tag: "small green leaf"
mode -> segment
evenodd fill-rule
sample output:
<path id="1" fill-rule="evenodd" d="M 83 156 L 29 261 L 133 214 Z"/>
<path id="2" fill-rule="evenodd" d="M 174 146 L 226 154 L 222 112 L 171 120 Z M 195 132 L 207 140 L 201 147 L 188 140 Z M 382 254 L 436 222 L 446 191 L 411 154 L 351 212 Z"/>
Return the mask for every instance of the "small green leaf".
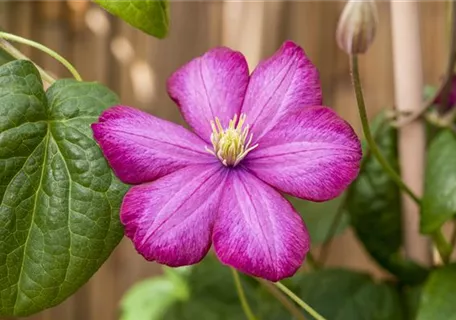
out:
<path id="1" fill-rule="evenodd" d="M 451 131 L 446 130 L 439 133 L 433 140 L 429 148 L 426 167 L 424 195 L 423 194 L 420 226 L 421 232 L 428 234 L 437 230 L 447 221 L 453 218 L 456 212 L 456 162 L 453 160 L 456 159 L 456 137 Z"/>
<path id="2" fill-rule="evenodd" d="M 400 251 L 402 244 L 401 201 L 401 195 L 399 187 L 389 176 L 377 160 L 369 151 L 367 145 L 365 145 L 364 155 L 359 176 L 349 188 L 347 196 L 347 206 L 350 216 L 350 221 L 358 237 L 362 242 L 365 248 L 380 265 L 397 276 L 406 283 L 418 283 L 424 281 L 427 274 L 426 270 L 410 261 L 404 260 L 401 256 Z M 398 173 L 397 131 L 386 120 L 382 113 L 373 122 L 372 127 L 376 142 L 381 152 Z"/>
<path id="3" fill-rule="evenodd" d="M 19 316 L 31 314 L 60 303 L 73 293 L 95 273 L 121 239 L 123 232 L 118 216 L 119 207 L 126 188 L 113 174 L 92 136 L 90 124 L 97 121 L 98 116 L 102 110 L 118 102 L 116 95 L 99 84 L 78 82 L 71 80 L 58 80 L 45 93 L 37 69 L 30 61 L 16 60 L 0 67 L 0 277 L 0 315 Z"/>
<path id="4" fill-rule="evenodd" d="M 169 27 L 169 6 L 167 0 L 93 0 L 98 4 L 112 14 L 122 19 L 134 27 L 139 29 L 150 35 L 160 38 L 166 37 Z"/>
<path id="5" fill-rule="evenodd" d="M 319 244 L 325 241 L 328 236 L 334 236 L 342 233 L 349 226 L 349 219 L 347 214 L 343 207 L 344 195 L 332 200 L 324 202 L 313 202 L 302 200 L 297 198 L 289 197 L 288 198 L 295 208 L 300 214 L 303 219 L 310 234 L 313 245 Z M 331 230 L 334 224 L 336 228 Z"/>
<path id="6" fill-rule="evenodd" d="M 454 296 L 456 292 L 456 265 L 452 264 L 433 271 L 424 286 L 421 297 L 417 320 L 456 320 L 456 305 L 454 300 Z"/>
<path id="7" fill-rule="evenodd" d="M 307 303 L 323 316 L 327 319 L 336 320 L 357 320 L 372 319 L 379 320 L 402 320 L 403 316 L 400 303 L 399 295 L 393 287 L 384 283 L 374 283 L 369 275 L 341 269 L 326 269 L 319 271 L 299 275 L 291 279 L 294 285 L 296 293 Z"/>
<path id="8" fill-rule="evenodd" d="M 222 320 L 245 319 L 245 315 L 240 303 L 231 272 L 228 267 L 224 266 L 214 256 L 208 256 L 200 263 L 192 267 L 187 277 L 187 284 L 190 289 L 190 294 L 187 300 L 183 301 L 179 301 L 169 308 L 167 314 L 161 319 L 172 320 Z M 278 320 L 291 319 L 289 313 L 269 292 L 265 292 L 263 287 L 259 285 L 258 281 L 244 275 L 240 274 L 243 287 L 252 310 L 259 319 L 266 320 Z M 135 320 L 144 320 L 139 318 Z"/>
<path id="9" fill-rule="evenodd" d="M 122 299 L 121 304 L 122 314 L 120 320 L 157 320 L 162 319 L 167 310 L 176 302 L 180 300 L 187 300 L 189 297 L 189 288 L 183 275 L 175 271 L 178 269 L 165 268 L 165 275 L 145 280 L 134 285 L 126 294 Z"/>
<path id="10" fill-rule="evenodd" d="M 169 311 L 163 319 L 170 320 L 191 320 L 195 319 L 204 320 L 242 319 L 243 313 L 234 285 L 233 279 L 230 271 L 227 267 L 222 265 L 217 259 L 211 256 L 207 256 L 202 262 L 197 265 L 193 266 L 188 275 L 187 282 L 190 292 L 189 299 L 175 304 Z M 252 292 L 243 284 L 249 295 Z"/>

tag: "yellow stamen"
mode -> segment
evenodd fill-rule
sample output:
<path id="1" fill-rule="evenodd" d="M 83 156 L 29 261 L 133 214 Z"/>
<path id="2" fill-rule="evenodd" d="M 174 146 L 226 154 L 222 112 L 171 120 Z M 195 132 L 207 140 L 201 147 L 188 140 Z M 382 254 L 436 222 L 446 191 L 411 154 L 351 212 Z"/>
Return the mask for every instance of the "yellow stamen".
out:
<path id="1" fill-rule="evenodd" d="M 236 113 L 230 121 L 227 129 L 223 129 L 220 120 L 216 117 L 214 121 L 210 121 L 212 132 L 210 139 L 212 143 L 213 148 L 212 150 L 205 146 L 206 151 L 217 157 L 225 166 L 235 166 L 239 164 L 241 160 L 245 158 L 247 154 L 258 146 L 258 143 L 250 147 L 253 137 L 251 133 L 249 136 L 249 126 L 247 125 L 243 128 L 246 118 L 246 114 L 241 114 L 239 118 Z"/>

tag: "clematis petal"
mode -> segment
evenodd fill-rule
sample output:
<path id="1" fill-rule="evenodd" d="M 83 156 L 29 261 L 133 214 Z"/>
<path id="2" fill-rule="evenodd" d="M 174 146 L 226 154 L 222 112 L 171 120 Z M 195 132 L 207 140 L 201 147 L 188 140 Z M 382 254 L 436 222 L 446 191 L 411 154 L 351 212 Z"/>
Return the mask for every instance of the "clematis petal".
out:
<path id="1" fill-rule="evenodd" d="M 204 140 L 209 141 L 212 130 L 209 122 L 217 116 L 225 128 L 234 114 L 239 113 L 249 79 L 249 75 L 248 66 L 244 56 L 240 53 L 224 47 L 220 47 L 211 50 L 202 56 L 195 59 L 185 65 L 174 73 L 168 80 L 168 92 L 170 96 L 179 106 L 184 118 L 198 135 Z"/>
<path id="2" fill-rule="evenodd" d="M 362 154 L 360 142 L 350 125 L 342 119 L 331 109 L 324 107 L 309 107 L 287 114 L 259 143 L 259 147 L 250 153 L 243 163 L 246 167 L 258 177 L 281 191 L 303 199 L 315 201 L 326 201 L 339 195 L 356 177 L 358 173 Z"/>
<path id="3" fill-rule="evenodd" d="M 217 255 L 222 262 L 236 268 L 245 273 L 273 281 L 277 281 L 283 278 L 291 276 L 296 272 L 303 262 L 304 258 L 310 247 L 310 238 L 303 222 L 290 203 L 271 187 L 242 169 L 231 170 L 227 180 L 217 219 L 214 226 L 213 239 L 214 247 Z"/>
<path id="4" fill-rule="evenodd" d="M 221 195 L 227 170 L 218 165 L 198 165 L 185 168 L 161 178 L 153 182 L 132 187 L 127 193 L 123 201 L 120 218 L 125 227 L 125 233 L 132 241 L 137 251 L 147 259 L 151 261 L 155 260 L 160 263 L 175 267 L 197 263 L 205 256 L 211 246 L 211 236 L 213 225 Z"/>
<path id="5" fill-rule="evenodd" d="M 286 41 L 282 46 L 272 57 L 259 64 L 252 74 L 243 105 L 242 110 L 247 116 L 247 121 L 252 128 L 254 143 L 258 140 L 277 123 L 284 113 L 307 106 L 317 106 L 322 104 L 322 96 L 318 71 L 308 58 L 302 48 L 290 41 Z"/>
<path id="6" fill-rule="evenodd" d="M 115 173 L 123 182 L 133 184 L 151 181 L 183 167 L 194 164 L 209 163 L 216 161 L 213 156 L 206 152 L 204 148 L 206 143 L 197 136 L 180 126 L 155 117 L 149 114 L 134 108 L 122 106 L 116 106 L 105 111 L 100 117 L 98 123 L 92 124 L 95 139 L 99 143 L 104 154 Z"/>

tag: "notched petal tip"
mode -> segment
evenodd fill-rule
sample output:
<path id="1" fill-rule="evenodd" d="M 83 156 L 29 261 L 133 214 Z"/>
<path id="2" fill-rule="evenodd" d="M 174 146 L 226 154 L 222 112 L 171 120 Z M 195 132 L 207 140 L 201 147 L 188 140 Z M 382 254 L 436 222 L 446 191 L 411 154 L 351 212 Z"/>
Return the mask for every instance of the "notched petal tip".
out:
<path id="1" fill-rule="evenodd" d="M 279 49 L 278 52 L 284 51 L 288 51 L 293 52 L 305 54 L 305 52 L 303 48 L 295 42 L 291 40 L 285 40 Z"/>
<path id="2" fill-rule="evenodd" d="M 263 61 L 256 67 L 251 76 L 242 109 L 243 113 L 247 114 L 248 119 L 254 138 L 253 144 L 259 142 L 266 133 L 275 126 L 282 116 L 288 112 L 310 106 L 321 105 L 322 101 L 322 94 L 319 73 L 317 69 L 301 47 L 292 41 L 285 41 L 279 49 L 269 58 Z"/>

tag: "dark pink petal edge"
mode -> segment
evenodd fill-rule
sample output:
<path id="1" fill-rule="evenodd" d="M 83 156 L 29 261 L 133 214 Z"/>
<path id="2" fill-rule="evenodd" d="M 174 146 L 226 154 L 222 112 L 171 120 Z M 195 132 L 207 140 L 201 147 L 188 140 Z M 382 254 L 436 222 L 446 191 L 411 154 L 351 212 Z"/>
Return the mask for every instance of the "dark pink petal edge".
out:
<path id="1" fill-rule="evenodd" d="M 249 79 L 249 74 L 247 62 L 242 54 L 225 47 L 219 47 L 209 51 L 202 56 L 194 59 L 179 69 L 169 78 L 167 86 L 169 95 L 178 105 L 184 118 L 198 135 L 206 141 L 210 141 L 211 129 L 210 123 L 216 116 L 220 119 L 223 126 L 226 127 L 235 114 L 239 114 Z"/>
<path id="2" fill-rule="evenodd" d="M 132 187 L 128 192 L 123 201 L 120 217 L 125 229 L 125 233 L 132 241 L 137 251 L 148 260 L 174 267 L 194 264 L 202 260 L 210 248 L 212 231 L 226 176 L 226 170 L 218 165 L 198 165 L 184 168 L 150 183 Z"/>
<path id="3" fill-rule="evenodd" d="M 178 125 L 155 117 L 137 109 L 125 106 L 115 106 L 103 112 L 99 119 L 99 122 L 92 125 L 95 140 L 99 143 L 103 153 L 117 176 L 125 183 L 134 184 L 152 181 L 158 178 L 182 168 L 191 165 L 215 162 L 216 160 L 213 156 L 206 152 L 204 148 L 207 144 L 193 133 Z"/>
<path id="4" fill-rule="evenodd" d="M 250 125 L 253 136 L 254 142 L 258 142 L 281 118 L 284 114 L 308 106 L 317 106 L 322 104 L 322 97 L 320 81 L 318 71 L 306 55 L 303 49 L 291 41 L 286 41 L 278 51 L 273 56 L 259 64 L 254 71 L 251 76 L 246 95 L 241 111 L 247 115 L 247 121 Z"/>
<path id="5" fill-rule="evenodd" d="M 267 183 L 281 191 L 303 199 L 315 201 L 325 201 L 336 197 L 341 194 L 358 175 L 362 155 L 361 144 L 352 127 L 332 110 L 326 107 L 307 107 L 289 113 L 259 142 L 259 146 L 247 156 L 243 164 L 248 170 Z"/>

